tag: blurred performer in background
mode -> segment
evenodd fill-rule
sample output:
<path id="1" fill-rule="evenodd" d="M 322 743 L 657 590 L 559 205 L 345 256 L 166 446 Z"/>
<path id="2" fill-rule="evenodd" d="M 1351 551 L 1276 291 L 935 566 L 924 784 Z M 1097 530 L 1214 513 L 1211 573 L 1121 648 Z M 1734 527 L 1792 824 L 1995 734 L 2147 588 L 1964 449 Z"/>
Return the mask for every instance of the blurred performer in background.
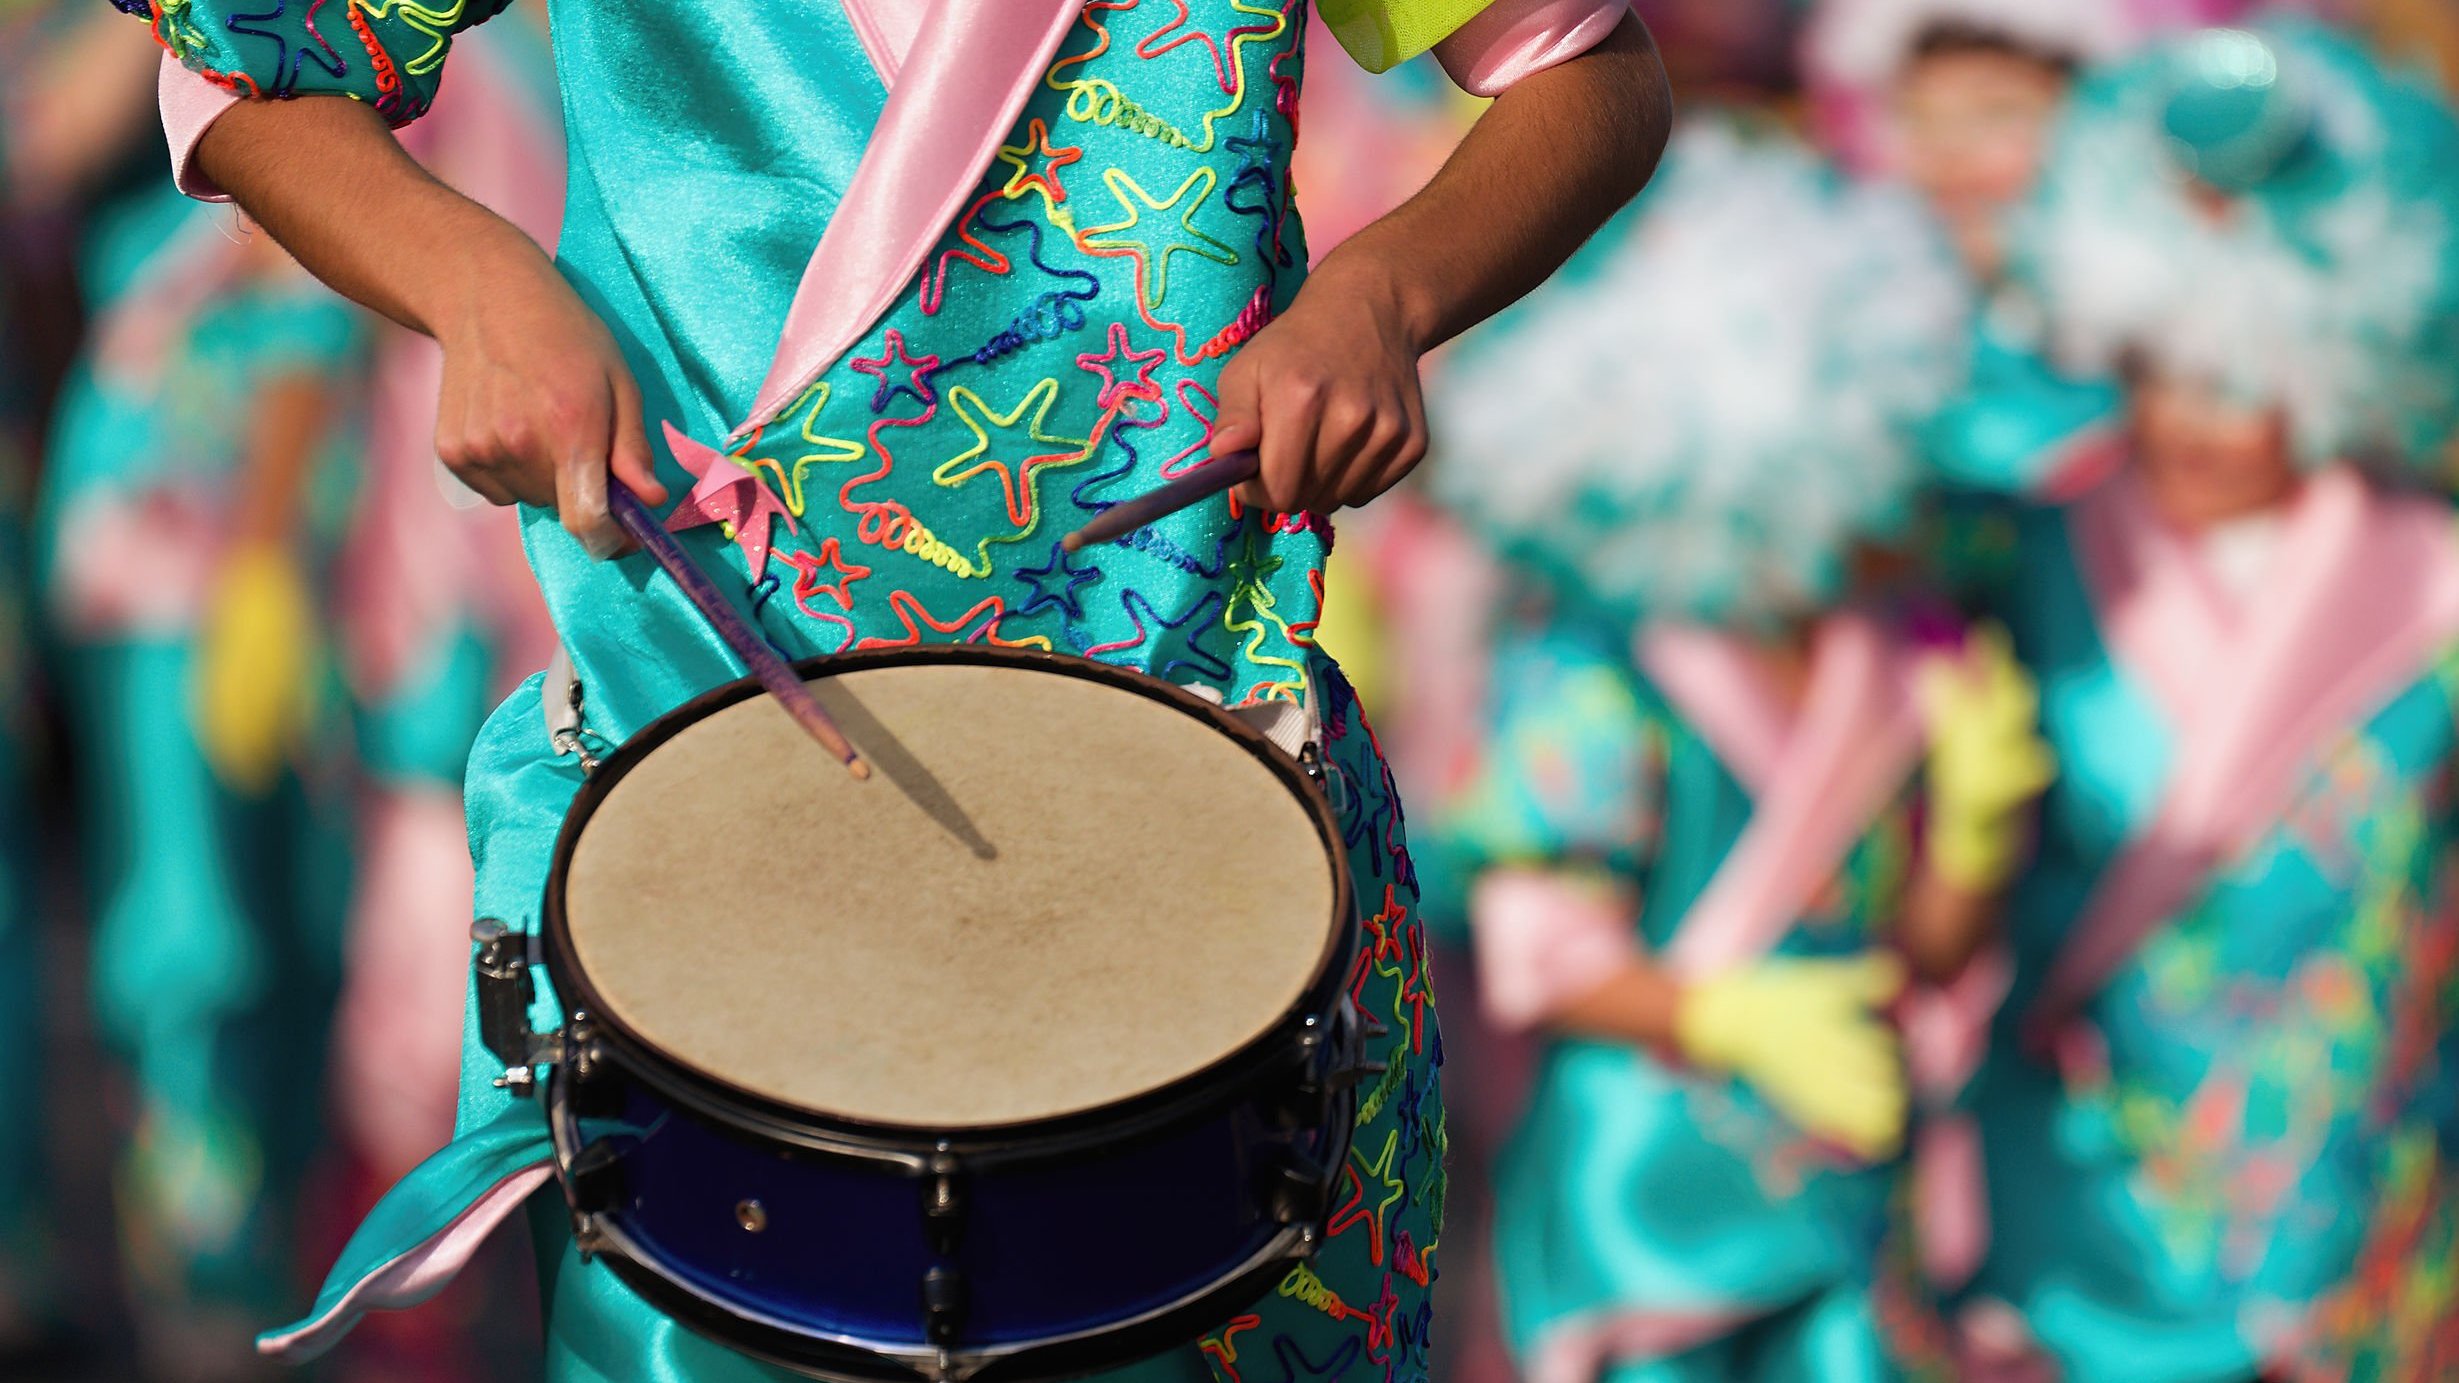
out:
<path id="1" fill-rule="evenodd" d="M 2009 908 L 2023 971 L 2002 1046 L 1980 1083 L 1996 1232 L 1982 1292 L 2017 1309 L 2036 1341 L 2073 1379 L 2444 1378 L 2459 1373 L 2459 1066 L 2453 772 L 2459 769 L 2459 555 L 2450 503 L 2403 482 L 2459 424 L 2459 123 L 2431 97 L 2315 27 L 2284 24 L 2254 34 L 2219 30 L 2115 68 L 2086 84 L 2045 179 L 2042 215 L 2016 260 L 2073 362 L 2126 374 L 2131 458 L 2122 474 L 2074 506 L 2020 521 L 1999 605 L 2043 684 L 2044 724 L 2065 771 L 2044 807 L 2040 862 Z"/>
<path id="2" fill-rule="evenodd" d="M 1951 235 L 1977 286 L 1973 376 L 1964 396 L 1937 416 L 1929 431 L 1929 452 L 1943 479 L 1990 492 L 2074 494 L 2107 473 L 2109 423 L 2118 407 L 2116 386 L 2104 379 L 2069 379 L 2046 361 L 2040 310 L 2006 272 L 2006 242 L 2037 179 L 2048 139 L 2078 66 L 2120 51 L 2141 22 L 2123 0 L 2073 0 L 2050 6 L 2031 0 L 1826 0 L 1807 35 L 1805 62 L 1822 137 L 1858 167 L 1902 179 L 1921 193 Z"/>
<path id="3" fill-rule="evenodd" d="M 1437 486 L 1537 592 L 1501 634 L 1486 769 L 1436 833 L 1467 858 L 1482 997 L 1493 1017 L 1552 1037 L 1524 1123 L 1498 1174 L 1498 1254 L 1508 1332 L 1534 1383 L 1881 1379 L 1948 1368 L 1905 1226 L 1907 1081 L 1890 1012 L 1910 966 L 1925 980 L 1959 979 L 1985 941 L 1995 896 L 2018 861 L 2023 813 L 2048 773 L 2025 680 L 1991 636 L 1958 645 L 1902 583 L 1903 562 L 1880 555 L 1907 530 L 1916 497 L 1915 429 L 1960 384 L 1965 298 L 1951 253 L 1907 195 L 1847 184 L 1789 136 L 1709 122 L 1682 135 L 1655 190 L 1541 293 L 1461 349 L 1437 420 L 1447 455 Z"/>
<path id="4" fill-rule="evenodd" d="M 146 1361 L 163 1378 L 220 1378 L 241 1370 L 252 1330 L 287 1295 L 292 1190 L 322 1126 L 322 1066 L 347 888 L 347 728 L 325 662 L 316 598 L 349 500 L 350 464 L 331 464 L 351 437 L 365 332 L 358 314 L 307 276 L 266 238 L 238 236 L 231 218 L 162 188 L 94 222 L 83 268 L 95 328 L 59 407 L 42 494 L 39 565 L 62 659 L 67 716 L 80 744 L 96 1018 L 126 1064 L 133 1104 L 132 1142 L 116 1178 L 124 1248 Z"/>

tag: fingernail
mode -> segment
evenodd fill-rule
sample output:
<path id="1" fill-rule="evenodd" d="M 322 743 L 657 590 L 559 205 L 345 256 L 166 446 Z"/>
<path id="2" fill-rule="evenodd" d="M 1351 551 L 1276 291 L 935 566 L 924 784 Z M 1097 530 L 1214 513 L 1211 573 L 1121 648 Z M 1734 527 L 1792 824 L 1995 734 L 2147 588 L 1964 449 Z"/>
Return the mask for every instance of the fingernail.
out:
<path id="1" fill-rule="evenodd" d="M 619 534 L 591 533 L 583 539 L 584 549 L 595 560 L 605 560 L 619 555 L 623 548 L 623 540 Z"/>

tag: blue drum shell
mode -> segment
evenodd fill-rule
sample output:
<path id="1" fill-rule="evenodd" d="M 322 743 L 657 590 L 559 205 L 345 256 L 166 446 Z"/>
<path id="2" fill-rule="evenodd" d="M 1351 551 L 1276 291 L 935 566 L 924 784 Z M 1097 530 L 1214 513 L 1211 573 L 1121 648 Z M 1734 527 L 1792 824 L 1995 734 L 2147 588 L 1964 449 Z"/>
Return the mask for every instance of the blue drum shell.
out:
<path id="1" fill-rule="evenodd" d="M 913 1154 L 813 1149 L 748 1129 L 693 1096 L 671 1097 L 617 1060 L 600 1059 L 587 1079 L 557 1079 L 554 1095 L 568 1150 L 567 1188 L 584 1235 L 638 1291 L 702 1330 L 741 1349 L 829 1377 L 896 1377 L 908 1373 L 889 1361 L 930 1353 L 924 1281 L 936 1266 L 962 1282 L 961 1332 L 950 1348 L 959 1356 L 1037 1350 L 1036 1366 L 984 1375 L 1039 1377 L 1110 1365 L 1196 1338 L 1272 1287 L 1298 1257 L 1286 1249 L 1293 1224 L 1320 1226 L 1324 1207 L 1303 1189 L 1345 1159 L 1350 1098 L 1312 1099 L 1318 1118 L 1292 1119 L 1309 1102 L 1297 1064 L 1251 1083 L 1249 1093 L 1056 1152 L 1046 1147 L 971 1151 L 948 1159 L 957 1207 L 938 1246 L 929 1204 L 937 1178 Z"/>

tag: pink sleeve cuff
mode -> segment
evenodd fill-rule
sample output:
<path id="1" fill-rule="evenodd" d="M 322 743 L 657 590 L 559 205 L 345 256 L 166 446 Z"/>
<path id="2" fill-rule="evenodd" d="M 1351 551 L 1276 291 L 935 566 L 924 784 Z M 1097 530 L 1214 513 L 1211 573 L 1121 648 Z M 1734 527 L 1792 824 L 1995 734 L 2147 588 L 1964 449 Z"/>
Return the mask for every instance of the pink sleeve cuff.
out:
<path id="1" fill-rule="evenodd" d="M 240 98 L 182 66 L 167 53 L 163 54 L 158 79 L 158 102 L 162 124 L 168 141 L 174 181 L 181 191 L 199 200 L 229 202 L 230 197 L 194 168 L 194 150 L 217 118 Z"/>
<path id="2" fill-rule="evenodd" d="M 1504 870 L 1485 873 L 1474 887 L 1470 908 L 1482 1006 L 1496 1024 L 1511 1031 L 1531 1028 L 1590 991 L 1639 954 L 1629 896 L 1621 890 L 1538 870 Z"/>
<path id="3" fill-rule="evenodd" d="M 1457 85 L 1474 95 L 1492 98 L 1529 76 L 1578 56 L 1604 40 L 1629 12 L 1629 0 L 1497 0 L 1435 47 L 1436 57 Z"/>

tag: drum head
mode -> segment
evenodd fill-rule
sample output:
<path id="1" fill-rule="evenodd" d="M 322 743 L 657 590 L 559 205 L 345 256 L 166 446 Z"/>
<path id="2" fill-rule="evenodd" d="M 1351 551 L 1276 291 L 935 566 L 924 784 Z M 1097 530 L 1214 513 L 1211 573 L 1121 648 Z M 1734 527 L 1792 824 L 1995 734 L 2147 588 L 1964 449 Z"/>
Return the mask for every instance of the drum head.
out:
<path id="1" fill-rule="evenodd" d="M 961 1131 L 1060 1118 L 1134 1098 L 1191 1077 L 1284 1021 L 1332 962 L 1345 896 L 1315 806 L 1253 740 L 1233 737 L 1202 707 L 1090 664 L 951 651 L 840 672 L 811 685 L 878 774 L 855 782 L 763 695 L 738 700 L 690 722 L 600 771 L 618 775 L 565 838 L 559 919 L 592 1010 L 682 1068 L 798 1111 L 877 1126 Z"/>

